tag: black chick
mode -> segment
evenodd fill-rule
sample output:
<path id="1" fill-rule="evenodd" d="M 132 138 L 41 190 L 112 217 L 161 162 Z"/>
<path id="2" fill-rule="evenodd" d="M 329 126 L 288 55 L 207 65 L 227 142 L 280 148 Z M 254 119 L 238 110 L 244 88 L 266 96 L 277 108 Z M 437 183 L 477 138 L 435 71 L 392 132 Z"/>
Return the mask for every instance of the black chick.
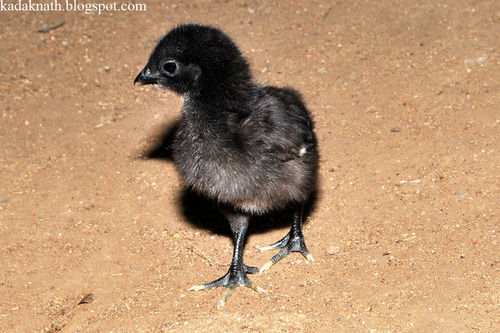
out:
<path id="1" fill-rule="evenodd" d="M 224 276 L 212 282 L 192 287 L 191 290 L 201 290 L 220 286 L 228 288 L 217 306 L 223 306 L 236 286 L 247 286 L 259 291 L 265 291 L 248 280 L 247 273 L 256 273 L 258 268 L 245 265 L 241 259 L 250 216 L 278 209 L 293 209 L 292 228 L 283 239 L 269 246 L 257 249 L 258 251 L 281 249 L 259 271 L 266 270 L 291 252 L 300 252 L 309 260 L 314 260 L 307 250 L 302 232 L 302 217 L 304 204 L 315 189 L 318 164 L 317 140 L 313 131 L 313 121 L 298 92 L 290 88 L 262 87 L 253 82 L 248 63 L 232 40 L 220 30 L 212 27 L 194 24 L 184 24 L 174 28 L 161 39 L 152 53 L 146 66 L 135 79 L 134 83 L 151 84 L 170 89 L 183 96 L 182 118 L 173 143 L 173 155 L 176 166 L 187 186 L 199 193 L 215 201 L 228 220 L 234 237 L 234 251 L 229 270 Z"/>

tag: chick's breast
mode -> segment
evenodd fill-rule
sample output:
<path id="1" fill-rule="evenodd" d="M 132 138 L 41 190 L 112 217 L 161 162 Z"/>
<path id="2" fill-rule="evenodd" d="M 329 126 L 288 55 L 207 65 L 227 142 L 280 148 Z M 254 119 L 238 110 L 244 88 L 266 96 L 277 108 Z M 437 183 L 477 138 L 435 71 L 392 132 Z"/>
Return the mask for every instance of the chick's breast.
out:
<path id="1" fill-rule="evenodd" d="M 174 152 L 177 166 L 187 185 L 209 197 L 253 213 L 262 213 L 270 209 L 283 207 L 288 203 L 305 201 L 314 185 L 317 160 L 316 144 L 311 121 L 307 111 L 303 105 L 286 104 L 280 99 L 269 94 L 262 96 L 252 108 L 250 113 L 235 123 L 234 117 L 228 117 L 220 112 L 211 113 L 201 109 L 184 111 L 185 120 L 178 132 Z"/>

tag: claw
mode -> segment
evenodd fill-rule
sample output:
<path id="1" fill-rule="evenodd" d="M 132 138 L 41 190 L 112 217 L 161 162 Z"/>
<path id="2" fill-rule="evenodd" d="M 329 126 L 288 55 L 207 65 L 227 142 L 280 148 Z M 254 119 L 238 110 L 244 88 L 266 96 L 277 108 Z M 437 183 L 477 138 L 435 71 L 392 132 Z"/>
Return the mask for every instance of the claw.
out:
<path id="1" fill-rule="evenodd" d="M 262 293 L 267 294 L 268 292 L 264 289 L 258 286 L 253 290 L 255 290 Z"/>
<path id="2" fill-rule="evenodd" d="M 262 252 L 269 251 L 275 249 L 275 247 L 274 247 L 270 245 L 270 246 L 257 247 L 256 250 L 256 252 Z"/>
<path id="3" fill-rule="evenodd" d="M 252 282 L 251 283 L 249 287 L 258 292 L 267 294 L 268 292 L 264 289 Z"/>
<path id="4" fill-rule="evenodd" d="M 222 299 L 220 299 L 217 303 L 217 309 L 221 309 L 226 303 L 229 298 L 232 294 L 234 290 L 234 288 L 226 288 L 226 290 L 223 295 Z"/>
<path id="5" fill-rule="evenodd" d="M 267 262 L 260 268 L 259 273 L 261 273 L 269 269 L 274 263 L 271 260 Z"/>
<path id="6" fill-rule="evenodd" d="M 308 261 L 310 262 L 314 262 L 314 260 L 313 256 L 309 253 L 308 252 L 305 256 Z"/>
<path id="7" fill-rule="evenodd" d="M 192 286 L 188 289 L 191 291 L 198 291 L 206 289 L 207 288 L 203 285 L 196 285 Z"/>
<path id="8" fill-rule="evenodd" d="M 226 290 L 223 295 L 221 299 L 217 301 L 217 309 L 220 309 L 225 306 L 229 298 L 232 294 L 233 293 L 235 288 L 226 288 Z M 267 294 L 267 291 L 259 286 L 252 282 L 250 282 L 250 284 L 246 286 L 258 292 L 265 293 Z"/>
<path id="9" fill-rule="evenodd" d="M 273 250 L 283 248 L 287 243 L 289 239 L 290 235 L 291 234 L 288 234 L 280 240 L 270 245 L 256 248 L 256 252 L 261 252 Z"/>

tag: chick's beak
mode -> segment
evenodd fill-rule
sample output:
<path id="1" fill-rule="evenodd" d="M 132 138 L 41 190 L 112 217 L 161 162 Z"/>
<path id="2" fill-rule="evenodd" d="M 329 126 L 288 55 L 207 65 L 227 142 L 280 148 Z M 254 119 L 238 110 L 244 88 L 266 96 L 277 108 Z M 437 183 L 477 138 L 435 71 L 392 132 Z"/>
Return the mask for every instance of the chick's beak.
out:
<path id="1" fill-rule="evenodd" d="M 153 84 L 157 84 L 158 82 L 159 77 L 159 73 L 155 73 L 153 72 L 146 66 L 137 76 L 134 81 L 134 85 L 138 84 L 142 85 Z"/>

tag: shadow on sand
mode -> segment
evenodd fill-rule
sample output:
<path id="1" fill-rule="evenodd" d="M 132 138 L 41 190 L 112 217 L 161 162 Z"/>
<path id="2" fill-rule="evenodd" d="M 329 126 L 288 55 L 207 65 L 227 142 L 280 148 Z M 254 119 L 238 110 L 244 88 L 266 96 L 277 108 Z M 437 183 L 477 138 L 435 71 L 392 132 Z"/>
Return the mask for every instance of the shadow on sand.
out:
<path id="1" fill-rule="evenodd" d="M 189 223 L 198 228 L 207 230 L 215 234 L 232 236 L 229 226 L 225 218 L 219 210 L 215 202 L 189 189 L 184 188 L 180 194 L 179 201 L 183 213 Z M 180 119 L 166 125 L 158 131 L 158 133 L 149 146 L 144 149 L 140 154 L 141 158 L 146 159 L 154 159 L 166 162 L 173 163 L 173 150 L 172 148 L 176 132 L 179 127 Z M 249 233 L 264 233 L 275 229 L 288 228 L 291 224 L 293 212 L 289 209 L 276 210 L 261 216 L 253 216 L 250 222 Z M 314 191 L 304 208 L 304 223 L 314 209 L 317 198 L 317 191 Z"/>

